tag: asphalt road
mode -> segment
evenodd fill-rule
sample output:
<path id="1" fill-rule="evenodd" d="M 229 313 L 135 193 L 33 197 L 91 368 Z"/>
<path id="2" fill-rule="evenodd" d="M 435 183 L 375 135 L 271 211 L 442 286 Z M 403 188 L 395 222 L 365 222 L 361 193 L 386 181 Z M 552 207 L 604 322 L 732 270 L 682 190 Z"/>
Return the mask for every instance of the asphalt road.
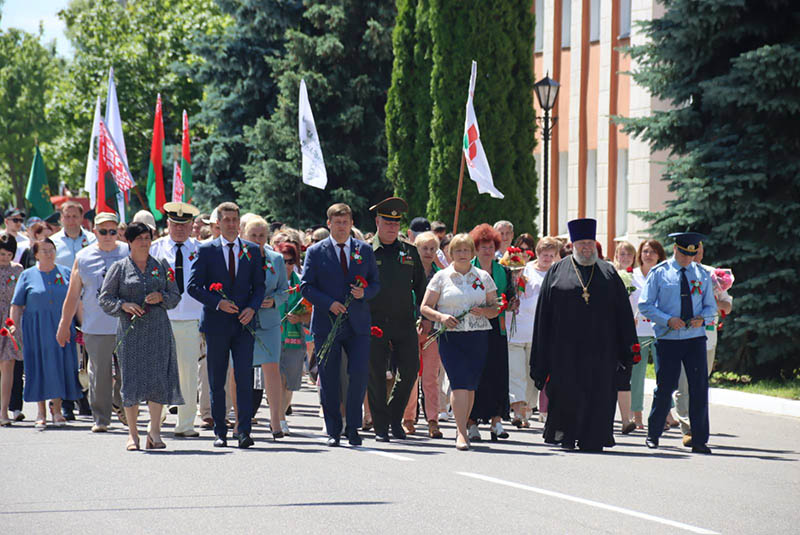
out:
<path id="1" fill-rule="evenodd" d="M 274 443 L 264 421 L 268 411 L 262 406 L 253 434 L 257 445 L 249 450 L 212 448 L 211 431 L 203 431 L 200 439 L 171 439 L 172 415 L 163 433 L 168 450 L 152 452 L 125 452 L 126 430 L 115 421 L 108 434 L 90 434 L 90 419 L 82 418 L 63 429 L 33 430 L 34 405 L 26 405 L 27 421 L 0 430 L 0 447 L 4 457 L 0 489 L 0 534 L 73 533 L 321 533 L 499 533 L 507 534 L 635 533 L 686 533 L 797 534 L 800 528 L 800 419 L 711 406 L 712 456 L 693 455 L 680 445 L 680 434 L 673 430 L 662 437 L 661 448 L 654 452 L 645 448 L 643 433 L 617 437 L 618 446 L 602 454 L 566 452 L 542 443 L 540 423 L 527 430 L 510 429 L 511 438 L 497 443 L 483 442 L 467 453 L 454 450 L 454 422 L 442 423 L 445 440 L 430 440 L 421 436 L 422 424 L 415 437 L 379 446 L 367 432 L 362 448 L 326 448 L 314 391 L 307 387 L 294 398 L 294 414 L 288 418 L 293 435 Z"/>

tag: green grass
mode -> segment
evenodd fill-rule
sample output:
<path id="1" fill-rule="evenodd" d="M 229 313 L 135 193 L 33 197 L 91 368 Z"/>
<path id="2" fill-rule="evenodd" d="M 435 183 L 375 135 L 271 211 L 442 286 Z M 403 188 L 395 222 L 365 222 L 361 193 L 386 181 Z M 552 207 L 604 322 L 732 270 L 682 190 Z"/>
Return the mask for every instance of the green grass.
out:
<path id="1" fill-rule="evenodd" d="M 722 388 L 795 400 L 800 400 L 800 377 L 788 380 L 776 380 L 766 379 L 758 381 L 751 381 L 747 375 L 740 376 L 730 373 L 714 372 L 710 380 L 710 386 L 716 388 Z M 646 377 L 650 379 L 655 379 L 654 365 L 649 363 L 646 372 Z"/>

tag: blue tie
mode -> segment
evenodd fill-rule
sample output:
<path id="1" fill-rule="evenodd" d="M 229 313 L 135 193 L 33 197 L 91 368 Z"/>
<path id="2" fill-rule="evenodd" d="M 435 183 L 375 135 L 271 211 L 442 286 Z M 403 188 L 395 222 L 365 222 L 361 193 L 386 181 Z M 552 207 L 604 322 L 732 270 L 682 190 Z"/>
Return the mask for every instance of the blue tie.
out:
<path id="1" fill-rule="evenodd" d="M 689 320 L 694 317 L 692 301 L 688 280 L 686 276 L 686 269 L 684 266 L 681 270 L 680 292 L 681 296 L 681 319 L 688 324 Z"/>

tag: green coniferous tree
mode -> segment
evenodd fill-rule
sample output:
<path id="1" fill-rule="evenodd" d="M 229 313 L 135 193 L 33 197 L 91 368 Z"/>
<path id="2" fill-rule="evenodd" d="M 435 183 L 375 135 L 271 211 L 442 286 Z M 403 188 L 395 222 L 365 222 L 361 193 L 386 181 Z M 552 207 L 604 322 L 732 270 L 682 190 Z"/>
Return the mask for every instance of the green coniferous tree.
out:
<path id="1" fill-rule="evenodd" d="M 303 9 L 301 0 L 216 0 L 220 10 L 231 18 L 232 22 L 220 31 L 196 36 L 189 44 L 191 51 L 204 60 L 175 68 L 191 73 L 194 79 L 203 84 L 205 95 L 196 122 L 207 130 L 208 135 L 199 139 L 192 147 L 194 175 L 198 181 L 197 201 L 206 208 L 234 197 L 234 185 L 244 179 L 243 165 L 247 162 L 248 152 L 244 138 L 244 128 L 255 124 L 260 117 L 269 116 L 276 108 L 278 91 L 269 59 L 279 57 L 284 53 L 284 36 L 287 29 L 298 24 Z"/>
<path id="2" fill-rule="evenodd" d="M 733 269 L 735 275 L 733 316 L 725 320 L 717 358 L 725 368 L 758 376 L 795 375 L 800 364 L 800 314 L 796 305 L 800 298 L 797 267 L 800 263 L 800 97 L 800 43 L 797 30 L 800 6 L 792 0 L 705 0 L 665 0 L 666 14 L 643 25 L 650 41 L 629 51 L 640 67 L 632 76 L 655 96 L 671 104 L 672 108 L 647 117 L 622 119 L 625 131 L 642 136 L 656 148 L 673 152 L 664 177 L 675 197 L 662 212 L 651 214 L 653 235 L 663 240 L 667 233 L 689 229 L 707 234 L 705 263 Z"/>
<path id="3" fill-rule="evenodd" d="M 385 122 L 386 93 L 390 84 L 392 60 L 391 37 L 395 14 L 394 3 L 363 0 L 309 0 L 299 28 L 286 32 L 286 55 L 268 60 L 279 88 L 278 106 L 270 118 L 261 118 L 252 129 L 245 129 L 251 162 L 245 166 L 246 181 L 238 185 L 239 201 L 244 209 L 266 213 L 274 219 L 300 226 L 324 222 L 326 208 L 334 202 L 347 202 L 353 208 L 356 224 L 371 228 L 367 207 L 391 193 L 385 177 L 386 161 Z M 304 185 L 301 180 L 301 157 L 298 130 L 298 86 L 303 77 L 306 83 L 328 175 L 326 191 Z"/>
<path id="4" fill-rule="evenodd" d="M 432 70 L 430 88 L 433 105 L 431 127 L 432 145 L 429 172 L 430 185 L 429 216 L 449 222 L 454 216 L 471 60 L 477 60 L 478 70 L 474 101 L 481 137 L 493 175 L 494 184 L 506 197 L 502 200 L 493 199 L 486 195 L 480 196 L 465 170 L 459 230 L 468 230 L 477 223 L 506 219 L 512 221 L 518 230 L 536 233 L 534 219 L 539 211 L 536 196 L 537 180 L 533 156 L 535 124 L 533 105 L 533 75 L 532 54 L 534 34 L 534 21 L 530 2 L 486 2 L 479 0 L 430 0 L 429 18 L 432 40 Z"/>
<path id="5" fill-rule="evenodd" d="M 428 178 L 431 145 L 430 130 L 432 102 L 430 94 L 430 77 L 432 65 L 430 28 L 428 24 L 429 10 L 429 0 L 397 0 L 397 17 L 393 34 L 394 61 L 392 75 L 392 84 L 389 90 L 386 109 L 386 128 L 388 155 L 387 177 L 394 187 L 396 194 L 408 201 L 411 217 L 426 214 L 429 195 Z"/>

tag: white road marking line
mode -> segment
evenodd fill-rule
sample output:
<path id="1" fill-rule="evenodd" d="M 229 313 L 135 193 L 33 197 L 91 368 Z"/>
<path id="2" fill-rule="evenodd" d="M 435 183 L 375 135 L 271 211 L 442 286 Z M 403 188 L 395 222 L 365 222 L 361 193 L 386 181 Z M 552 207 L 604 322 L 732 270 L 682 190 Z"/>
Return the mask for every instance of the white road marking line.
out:
<path id="1" fill-rule="evenodd" d="M 347 449 L 359 450 L 376 455 L 400 461 L 415 461 L 416 459 L 385 451 L 364 446 L 351 446 L 342 444 L 346 450 Z M 296 436 L 302 436 L 311 438 L 316 436 L 320 441 L 327 442 L 328 437 L 324 435 L 320 435 L 316 434 L 312 435 L 306 435 L 295 433 Z"/>
<path id="2" fill-rule="evenodd" d="M 590 500 L 572 496 L 557 492 L 508 481 L 484 475 L 468 472 L 455 472 L 460 475 L 535 493 L 578 503 L 650 521 L 704 535 L 720 535 L 717 532 L 675 521 L 624 508 Z"/>

